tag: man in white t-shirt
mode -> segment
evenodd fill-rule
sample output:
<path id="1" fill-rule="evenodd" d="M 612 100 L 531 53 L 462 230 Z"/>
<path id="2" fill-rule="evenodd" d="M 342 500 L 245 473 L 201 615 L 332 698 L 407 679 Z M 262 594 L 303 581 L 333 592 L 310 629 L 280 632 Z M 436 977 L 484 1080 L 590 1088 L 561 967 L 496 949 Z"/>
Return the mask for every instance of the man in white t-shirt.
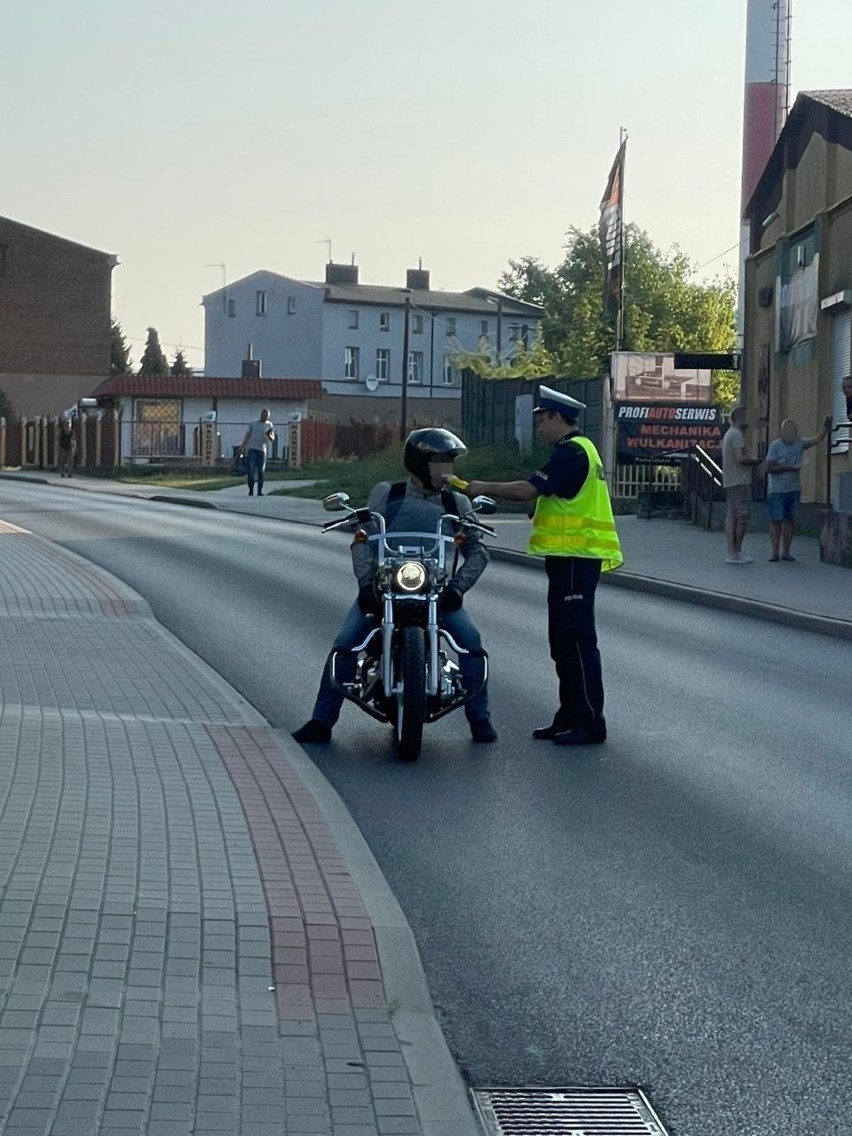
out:
<path id="1" fill-rule="evenodd" d="M 726 562 L 730 564 L 744 564 L 753 563 L 753 558 L 743 555 L 742 546 L 750 518 L 752 495 L 752 467 L 759 464 L 759 459 L 747 457 L 745 452 L 746 408 L 738 405 L 731 411 L 731 424 L 723 438 L 722 451 L 723 485 L 726 493 L 727 507 L 726 525 L 727 551 Z"/>
<path id="2" fill-rule="evenodd" d="M 263 495 L 264 476 L 267 452 L 267 441 L 274 444 L 276 436 L 268 409 L 264 408 L 261 412 L 260 419 L 249 426 L 242 443 L 245 452 L 246 466 L 246 473 L 249 496 L 253 495 L 256 481 L 258 488 L 258 496 Z"/>

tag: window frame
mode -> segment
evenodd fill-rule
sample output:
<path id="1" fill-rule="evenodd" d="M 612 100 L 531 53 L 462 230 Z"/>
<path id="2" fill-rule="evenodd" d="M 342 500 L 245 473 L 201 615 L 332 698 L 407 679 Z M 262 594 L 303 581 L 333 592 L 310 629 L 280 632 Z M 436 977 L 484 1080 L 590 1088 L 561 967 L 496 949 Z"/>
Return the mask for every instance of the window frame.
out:
<path id="1" fill-rule="evenodd" d="M 260 289 L 256 291 L 256 316 L 261 317 L 265 317 L 268 312 L 268 297 L 266 289 Z"/>
<path id="2" fill-rule="evenodd" d="M 359 330 L 359 318 L 360 312 L 356 309 L 349 309 L 348 330 Z"/>
<path id="3" fill-rule="evenodd" d="M 376 353 L 375 370 L 376 378 L 381 382 L 389 382 L 390 378 L 390 348 L 377 348 Z"/>
<path id="4" fill-rule="evenodd" d="M 383 311 L 379 313 L 379 332 L 390 332 L 390 311 Z"/>
<path id="5" fill-rule="evenodd" d="M 411 330 L 412 334 L 423 334 L 423 316 L 419 313 L 412 313 L 412 321 Z"/>
<path id="6" fill-rule="evenodd" d="M 360 350 L 358 346 L 349 345 L 345 347 L 344 362 L 344 379 L 350 381 L 358 381 L 360 368 Z"/>
<path id="7" fill-rule="evenodd" d="M 290 315 L 296 314 L 296 298 L 293 296 L 289 296 L 287 299 L 287 314 Z"/>
<path id="8" fill-rule="evenodd" d="M 236 298 L 227 298 L 227 318 L 235 318 L 237 314 L 236 309 Z"/>
<path id="9" fill-rule="evenodd" d="M 423 385 L 424 365 L 424 351 L 409 351 L 408 368 L 408 384 L 421 386 Z"/>
<path id="10" fill-rule="evenodd" d="M 446 336 L 457 336 L 457 321 L 456 317 L 447 317 L 446 318 Z"/>

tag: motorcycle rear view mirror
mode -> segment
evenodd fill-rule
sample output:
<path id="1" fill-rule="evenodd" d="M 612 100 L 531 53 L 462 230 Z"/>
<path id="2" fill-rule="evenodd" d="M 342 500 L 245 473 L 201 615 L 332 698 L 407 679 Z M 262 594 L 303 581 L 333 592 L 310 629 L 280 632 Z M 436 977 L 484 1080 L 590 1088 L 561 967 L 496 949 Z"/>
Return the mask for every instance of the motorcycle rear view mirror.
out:
<path id="1" fill-rule="evenodd" d="M 323 508 L 329 512 L 341 512 L 347 510 L 350 497 L 345 493 L 339 492 L 326 496 L 323 500 Z"/>
<path id="2" fill-rule="evenodd" d="M 489 497 L 481 495 L 474 498 L 472 502 L 473 509 L 483 515 L 492 515 L 496 513 L 497 509 L 495 501 Z"/>

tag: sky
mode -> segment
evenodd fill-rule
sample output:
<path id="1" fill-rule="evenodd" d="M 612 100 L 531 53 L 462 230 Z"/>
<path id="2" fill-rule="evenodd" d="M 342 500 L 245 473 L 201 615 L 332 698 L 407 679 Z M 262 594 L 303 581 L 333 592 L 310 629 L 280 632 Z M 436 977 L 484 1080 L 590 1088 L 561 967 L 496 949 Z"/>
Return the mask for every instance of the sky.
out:
<path id="1" fill-rule="evenodd" d="M 495 286 L 510 260 L 531 254 L 550 266 L 560 262 L 567 229 L 592 227 L 622 126 L 629 130 L 625 218 L 643 227 L 663 250 L 678 243 L 705 275 L 737 269 L 737 251 L 719 256 L 739 240 L 739 202 L 746 0 L 525 0 L 101 0 L 41 0 L 37 5 L 0 0 L 2 143 L 0 147 L 0 214 L 118 255 L 112 302 L 138 365 L 147 326 L 155 326 L 170 357 L 180 344 L 192 366 L 203 366 L 203 294 L 231 281 L 263 268 L 310 280 L 323 279 L 330 238 L 334 260 L 348 262 L 354 251 L 363 283 L 404 285 L 405 270 L 422 260 L 437 288 Z M 833 0 L 796 0 L 793 11 L 793 90 L 852 86 L 852 5 Z"/>

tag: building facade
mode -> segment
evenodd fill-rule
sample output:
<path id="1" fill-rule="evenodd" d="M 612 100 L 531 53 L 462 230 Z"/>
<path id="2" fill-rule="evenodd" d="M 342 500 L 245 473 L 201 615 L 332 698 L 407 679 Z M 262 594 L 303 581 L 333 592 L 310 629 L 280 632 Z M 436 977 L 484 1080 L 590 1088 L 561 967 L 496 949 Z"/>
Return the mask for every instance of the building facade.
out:
<path id="1" fill-rule="evenodd" d="M 844 381 L 852 370 L 852 90 L 810 91 L 799 95 L 749 205 L 751 245 L 746 271 L 743 401 L 748 407 L 752 435 L 761 456 L 786 417 L 795 419 L 803 436 L 817 434 L 826 415 L 832 414 L 836 428 L 828 445 L 808 450 L 802 476 L 804 510 L 817 524 L 827 504 L 835 511 L 852 512 L 852 443 Z"/>
<path id="2" fill-rule="evenodd" d="M 115 257 L 0 216 L 0 386 L 19 415 L 57 413 L 91 391 L 92 386 L 110 373 L 111 273 L 117 262 Z"/>
<path id="3" fill-rule="evenodd" d="M 160 462 L 198 456 L 202 423 L 215 413 L 217 458 L 229 459 L 241 444 L 248 425 L 258 420 L 262 409 L 268 409 L 278 436 L 269 456 L 282 458 L 286 453 L 288 423 L 306 420 L 309 406 L 322 396 L 321 384 L 315 380 L 248 379 L 136 375 L 120 375 L 106 380 L 91 392 L 102 406 L 121 410 L 121 457 L 132 463 Z"/>
<path id="4" fill-rule="evenodd" d="M 398 417 L 405 365 L 408 374 L 409 419 L 460 422 L 460 374 L 454 358 L 461 352 L 476 352 L 484 346 L 509 358 L 519 344 L 533 345 L 544 310 L 490 290 L 475 288 L 461 294 L 432 290 L 427 270 L 409 270 L 404 289 L 360 284 L 357 265 L 328 264 L 325 283 L 305 282 L 267 271 L 258 272 L 205 296 L 205 369 L 211 373 L 239 376 L 249 345 L 264 374 L 280 376 L 301 375 L 320 378 L 325 393 L 324 410 L 341 418 L 393 420 Z"/>

